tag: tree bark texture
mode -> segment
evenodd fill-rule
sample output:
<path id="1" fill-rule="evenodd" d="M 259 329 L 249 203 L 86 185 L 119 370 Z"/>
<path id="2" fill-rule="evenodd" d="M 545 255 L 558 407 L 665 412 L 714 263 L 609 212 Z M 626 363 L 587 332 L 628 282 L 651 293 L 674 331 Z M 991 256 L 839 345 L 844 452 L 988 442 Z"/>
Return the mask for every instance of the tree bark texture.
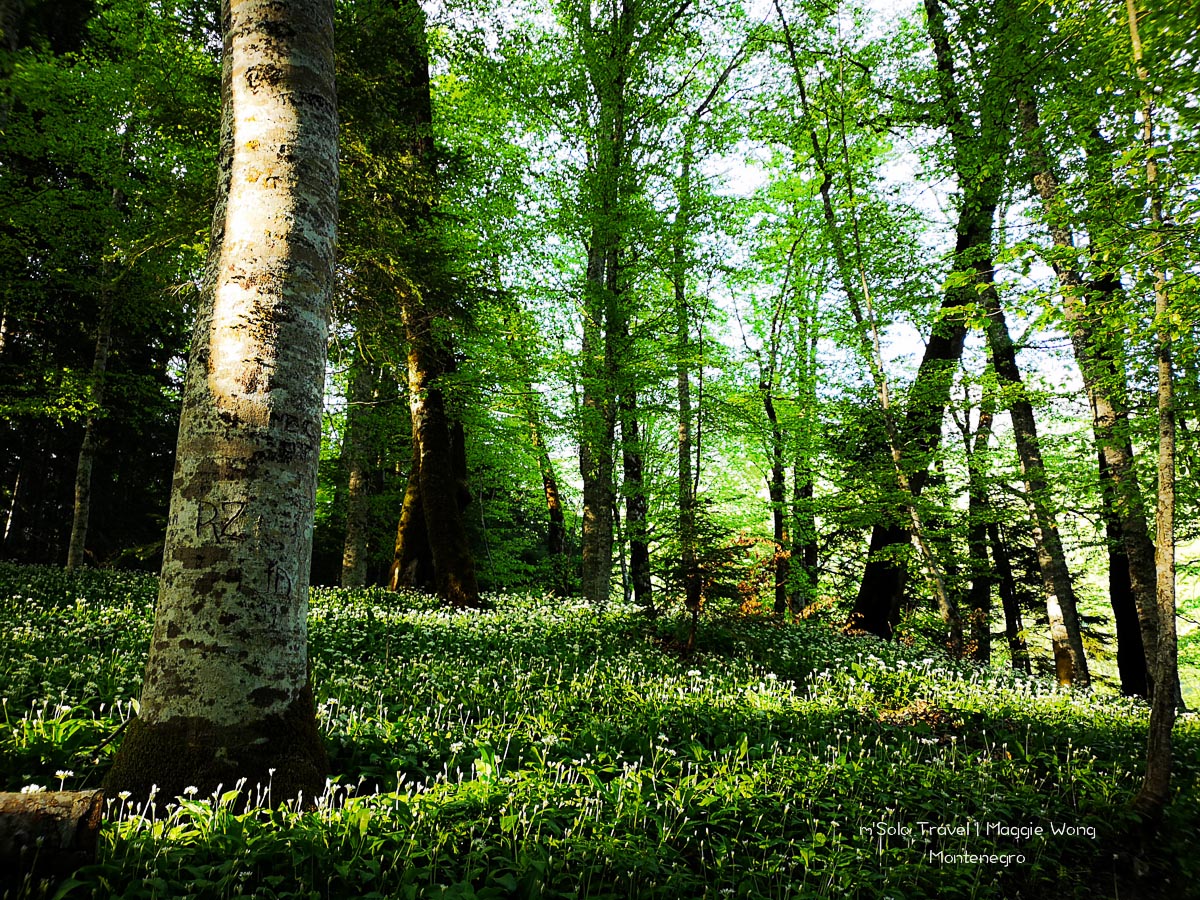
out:
<path id="1" fill-rule="evenodd" d="M 307 667 L 308 584 L 321 423 L 328 308 L 333 280 L 338 173 L 332 0 L 225 0 L 222 11 L 224 54 L 219 185 L 205 288 L 201 297 L 186 380 L 159 598 L 138 719 L 132 722 L 105 784 L 106 791 L 172 797 L 194 784 L 202 794 L 238 783 L 271 785 L 274 803 L 322 791 L 328 766 L 317 729 Z"/>
<path id="2" fill-rule="evenodd" d="M 402 312 L 408 346 L 408 376 L 417 488 L 433 570 L 434 589 L 441 598 L 456 607 L 480 607 L 481 600 L 462 510 L 470 499 L 466 486 L 466 466 L 461 427 L 448 416 L 443 388 L 439 381 L 451 368 L 445 349 L 435 346 L 434 317 L 422 309 L 419 298 L 409 295 L 402 300 Z"/>
<path id="3" fill-rule="evenodd" d="M 38 896 L 36 885 L 43 880 L 56 883 L 68 877 L 80 867 L 94 862 L 104 806 L 103 791 L 71 792 L 0 793 L 0 891 L 8 890 L 10 896 Z"/>

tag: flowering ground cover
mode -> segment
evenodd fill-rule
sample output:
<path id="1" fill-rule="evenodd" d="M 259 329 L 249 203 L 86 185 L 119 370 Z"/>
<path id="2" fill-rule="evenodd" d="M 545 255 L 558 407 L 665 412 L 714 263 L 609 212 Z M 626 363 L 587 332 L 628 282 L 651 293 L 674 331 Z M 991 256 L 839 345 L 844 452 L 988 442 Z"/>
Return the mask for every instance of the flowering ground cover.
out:
<path id="1" fill-rule="evenodd" d="M 783 625 L 766 618 L 712 615 L 703 619 L 694 656 L 681 655 L 673 619 L 650 625 L 634 610 L 616 604 L 599 613 L 575 601 L 533 596 L 495 596 L 491 612 L 448 612 L 426 597 L 377 591 L 314 590 L 310 622 L 312 667 L 320 720 L 336 776 L 315 803 L 271 809 L 270 785 L 229 785 L 213 796 L 157 797 L 145 808 L 111 797 L 98 860 L 56 890 L 59 897 L 263 897 L 532 898 L 1075 897 L 1122 896 L 1138 870 L 1141 890 L 1186 897 L 1199 878 L 1198 721 L 1185 714 L 1176 730 L 1176 796 L 1159 839 L 1147 848 L 1130 841 L 1127 805 L 1140 781 L 1147 715 L 1143 704 L 1121 698 L 1063 693 L 1043 681 L 950 661 L 932 650 L 849 637 L 816 620 Z M 136 700 L 153 615 L 155 580 L 141 575 L 0 566 L 0 790 L 98 787 Z M 261 806 L 239 813 L 245 795 Z"/>

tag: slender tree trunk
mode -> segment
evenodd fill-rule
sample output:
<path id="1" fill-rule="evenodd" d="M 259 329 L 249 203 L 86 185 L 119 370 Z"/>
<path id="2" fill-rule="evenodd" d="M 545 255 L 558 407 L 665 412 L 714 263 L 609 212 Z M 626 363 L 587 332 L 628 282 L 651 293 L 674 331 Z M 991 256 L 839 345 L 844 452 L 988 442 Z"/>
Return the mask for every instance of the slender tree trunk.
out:
<path id="1" fill-rule="evenodd" d="M 612 394 L 610 342 L 605 330 L 606 310 L 609 305 L 606 301 L 605 256 L 600 246 L 590 248 L 584 317 L 582 352 L 582 426 L 580 442 L 580 469 L 583 485 L 582 559 L 581 587 L 584 598 L 594 606 L 601 607 L 608 602 L 613 561 L 614 452 L 615 426 L 615 404 Z M 599 234 L 594 234 L 593 241 L 599 240 Z"/>
<path id="2" fill-rule="evenodd" d="M 1137 677 L 1133 671 L 1134 659 L 1143 658 L 1147 671 L 1153 672 L 1158 627 L 1155 594 L 1156 588 L 1154 546 L 1147 532 L 1144 506 L 1136 475 L 1129 430 L 1124 373 L 1115 354 L 1097 337 L 1093 324 L 1096 317 L 1089 305 L 1101 310 L 1114 308 L 1121 285 L 1110 276 L 1094 280 L 1088 291 L 1075 267 L 1075 241 L 1068 225 L 1065 202 L 1042 138 L 1036 101 L 1031 93 L 1023 96 L 1019 104 L 1021 126 L 1032 171 L 1032 181 L 1040 197 L 1056 252 L 1052 262 L 1060 284 L 1064 315 L 1069 325 L 1072 344 L 1092 413 L 1094 434 L 1101 458 L 1100 470 L 1105 498 L 1106 523 L 1124 546 L 1115 563 L 1129 584 L 1113 582 L 1115 589 L 1110 595 L 1118 625 L 1118 655 L 1127 661 L 1120 667 L 1123 691 L 1146 696 L 1150 685 L 1145 673 Z M 1140 631 L 1128 630 L 1126 611 L 1120 607 L 1127 593 L 1131 594 Z"/>
<path id="3" fill-rule="evenodd" d="M 356 342 L 351 364 L 349 398 L 346 413 L 345 434 L 342 457 L 347 471 L 346 524 L 341 573 L 341 586 L 347 588 L 363 587 L 367 582 L 370 540 L 372 488 L 374 481 L 376 435 L 373 427 L 376 416 L 375 405 L 378 401 L 380 374 L 377 366 L 365 358 Z"/>
<path id="4" fill-rule="evenodd" d="M 1129 559 L 1122 536 L 1119 520 L 1114 510 L 1113 485 L 1108 469 L 1108 463 L 1104 453 L 1100 450 L 1098 458 L 1108 561 L 1109 595 L 1113 611 L 1117 646 L 1117 663 L 1122 693 L 1129 696 L 1149 697 L 1148 671 L 1137 605 L 1132 585 Z"/>
<path id="5" fill-rule="evenodd" d="M 688 245 L 693 197 L 692 173 L 694 149 L 694 138 L 690 128 L 685 134 L 680 176 L 677 191 L 679 203 L 673 228 L 673 285 L 676 347 L 677 439 L 678 478 L 677 485 L 677 503 L 680 550 L 679 566 L 683 582 L 685 606 L 693 612 L 700 610 L 702 583 L 696 556 L 696 482 L 699 475 L 692 470 L 693 437 L 692 433 L 691 362 L 692 351 L 687 293 Z"/>
<path id="6" fill-rule="evenodd" d="M 819 555 L 817 524 L 815 512 L 814 484 L 810 458 L 802 449 L 798 454 L 793 466 L 793 519 L 791 553 L 793 573 L 792 609 L 800 610 L 815 598 L 819 576 Z"/>
<path id="7" fill-rule="evenodd" d="M 1087 689 L 1090 679 L 1077 609 L 1077 603 L 1066 561 L 1041 452 L 1032 405 L 1027 397 L 1003 311 L 989 271 L 980 284 L 985 287 L 980 293 L 987 316 L 987 334 L 994 367 L 1011 416 L 1016 446 L 1033 518 L 1033 530 L 1047 607 L 1058 683 Z"/>
<path id="8" fill-rule="evenodd" d="M 530 436 L 531 446 L 536 456 L 548 513 L 547 551 L 552 559 L 561 562 L 566 553 L 566 537 L 564 512 L 556 473 L 542 434 L 541 418 L 538 412 L 538 404 L 532 383 L 527 381 L 524 405 Z M 563 596 L 566 592 L 565 571 L 557 572 L 556 592 Z"/>
<path id="9" fill-rule="evenodd" d="M 987 526 L 997 577 L 997 582 L 1005 618 L 1006 637 L 1013 669 L 1030 675 L 1032 670 L 1026 642 L 1023 636 L 1024 632 L 1023 618 L 1017 596 L 1015 579 L 1011 565 L 1011 561 L 998 524 L 991 520 Z"/>
<path id="10" fill-rule="evenodd" d="M 91 504 L 92 473 L 99 442 L 97 432 L 105 400 L 106 373 L 112 338 L 113 299 L 108 289 L 103 291 L 89 388 L 91 409 L 86 418 L 83 438 L 78 457 L 74 489 L 74 505 L 66 568 L 69 573 L 82 565 L 84 560 Z"/>
<path id="11" fill-rule="evenodd" d="M 957 655 L 962 645 L 961 620 L 947 592 L 941 569 L 928 541 L 917 504 L 928 469 L 927 461 L 915 472 L 908 456 L 911 440 L 906 441 L 896 421 L 880 347 L 879 331 L 864 270 L 858 269 L 862 297 L 854 285 L 854 274 L 832 201 L 833 172 L 815 129 L 810 130 L 808 136 L 814 161 L 821 176 L 820 191 L 827 234 L 833 248 L 838 277 L 857 326 L 862 347 L 877 392 L 887 434 L 889 452 L 907 520 L 907 527 L 894 526 L 872 532 L 871 557 L 887 546 L 915 541 L 948 632 L 951 651 Z M 850 620 L 852 626 L 890 639 L 898 620 L 906 570 L 901 563 L 875 558 L 886 564 L 873 572 L 869 560 Z M 783 30 L 804 114 L 810 114 L 806 87 L 791 32 L 778 1 L 775 5 Z M 931 433 L 917 430 L 917 445 L 932 437 L 931 450 L 940 442 L 941 423 L 949 393 L 951 376 L 944 379 L 945 395 Z M 920 369 L 926 370 L 926 382 L 918 381 L 923 396 L 935 364 L 928 349 L 939 339 L 935 329 Z M 849 170 L 850 162 L 843 123 L 841 138 L 851 208 L 856 205 Z M 953 326 L 961 330 L 953 354 L 955 365 L 961 353 L 966 324 Z M 861 258 L 862 247 L 856 218 L 852 218 L 855 247 Z M 940 322 L 954 322 L 960 317 L 947 314 Z M 915 404 L 909 407 L 910 420 L 916 409 Z"/>
<path id="12" fill-rule="evenodd" d="M 1176 430 L 1170 297 L 1162 243 L 1163 210 L 1155 156 L 1154 105 L 1149 73 L 1144 61 L 1135 0 L 1125 0 L 1135 65 L 1141 84 L 1143 143 L 1146 154 L 1145 179 L 1149 194 L 1152 259 L 1155 270 L 1155 312 L 1157 361 L 1158 457 L 1157 463 L 1158 491 L 1156 514 L 1156 557 L 1158 629 L 1145 777 L 1132 806 L 1144 822 L 1147 836 L 1156 832 L 1169 798 L 1172 769 L 1172 733 L 1180 698 L 1177 660 L 1175 530 Z"/>
<path id="13" fill-rule="evenodd" d="M 623 453 L 623 473 L 626 502 L 625 527 L 629 545 L 629 563 L 634 602 L 653 617 L 655 613 L 651 579 L 647 513 L 648 507 L 644 481 L 644 467 L 639 432 L 637 398 L 636 391 L 631 388 L 623 393 L 621 399 L 621 422 Z"/>
<path id="14" fill-rule="evenodd" d="M 308 582 L 321 427 L 328 308 L 333 282 L 338 172 L 332 0 L 225 0 L 222 12 L 224 55 L 219 186 L 205 289 L 202 293 L 186 379 L 159 598 L 138 719 L 133 719 L 105 783 L 105 793 L 170 798 L 195 785 L 202 795 L 239 783 L 269 785 L 273 803 L 322 792 L 328 765 L 317 727 L 307 659 Z"/>
<path id="15" fill-rule="evenodd" d="M 969 432 L 969 423 L 964 423 L 963 437 L 966 453 L 969 486 L 967 543 L 972 581 L 966 602 L 970 612 L 971 658 L 985 664 L 990 663 L 991 654 L 991 591 L 994 581 L 988 559 L 988 527 L 991 516 L 983 458 L 987 455 L 994 417 L 990 393 L 986 391 L 973 439 Z"/>
<path id="16" fill-rule="evenodd" d="M 786 523 L 787 509 L 785 498 L 785 478 L 783 434 L 775 408 L 770 383 L 764 383 L 759 386 L 770 429 L 771 469 L 768 486 L 772 512 L 774 552 L 773 557 L 774 600 L 773 607 L 775 615 L 782 616 L 790 612 L 788 587 L 789 575 L 789 553 L 790 549 Z"/>

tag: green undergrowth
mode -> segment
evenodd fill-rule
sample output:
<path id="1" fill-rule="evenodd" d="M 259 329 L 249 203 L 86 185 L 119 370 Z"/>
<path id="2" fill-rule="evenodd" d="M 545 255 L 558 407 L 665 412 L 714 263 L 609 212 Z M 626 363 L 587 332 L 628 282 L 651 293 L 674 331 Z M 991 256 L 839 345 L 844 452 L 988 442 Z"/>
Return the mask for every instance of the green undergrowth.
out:
<path id="1" fill-rule="evenodd" d="M 1176 792 L 1161 838 L 1150 848 L 1130 844 L 1127 804 L 1138 786 L 1145 746 L 1146 708 L 1129 700 L 1065 694 L 1040 681 L 951 662 L 937 654 L 838 634 L 826 624 L 715 616 L 702 621 L 694 656 L 681 655 L 675 621 L 649 625 L 635 611 L 617 605 L 599 614 L 574 600 L 500 595 L 486 613 L 447 612 L 425 597 L 374 591 L 316 590 L 310 619 L 312 668 L 320 723 L 337 774 L 315 807 L 239 810 L 238 792 L 265 800 L 269 786 L 229 785 L 213 797 L 156 798 L 149 809 L 110 797 L 98 859 L 57 890 L 60 897 L 467 898 L 1015 898 L 1124 896 L 1136 870 L 1141 894 L 1186 897 L 1200 878 L 1196 719 L 1186 715 L 1176 731 Z M 116 750 L 122 725 L 134 713 L 153 612 L 155 581 L 143 576 L 0 566 L 1 789 L 96 787 Z"/>

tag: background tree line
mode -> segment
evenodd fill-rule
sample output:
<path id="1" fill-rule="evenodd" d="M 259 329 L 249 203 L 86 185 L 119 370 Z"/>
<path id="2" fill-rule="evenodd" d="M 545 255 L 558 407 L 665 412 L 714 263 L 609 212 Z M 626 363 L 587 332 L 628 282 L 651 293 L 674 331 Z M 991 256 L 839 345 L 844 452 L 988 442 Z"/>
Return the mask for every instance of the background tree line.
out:
<path id="1" fill-rule="evenodd" d="M 913 615 L 957 652 L 1025 667 L 1044 659 L 1061 682 L 1086 685 L 1096 660 L 1116 650 L 1122 689 L 1150 693 L 1159 631 L 1152 519 L 1159 499 L 1156 348 L 1171 344 L 1178 463 L 1175 530 L 1184 548 L 1194 537 L 1196 151 L 1194 41 L 1180 3 L 1135 12 L 1141 50 L 1135 59 L 1127 11 L 1080 2 L 1054 9 L 1015 1 L 980 10 L 930 0 L 890 20 L 852 4 L 696 5 L 655 0 L 422 7 L 397 0 L 359 0 L 337 4 L 341 178 L 338 264 L 313 562 L 314 581 L 424 587 L 466 606 L 495 588 L 580 592 L 598 606 L 622 595 L 650 611 L 728 601 L 788 614 L 819 612 L 888 638 Z M 0 478 L 4 558 L 61 564 L 158 565 L 191 313 L 203 264 L 216 153 L 220 39 L 214 3 L 8 1 L 4 5 L 0 364 L 4 408 Z"/>

